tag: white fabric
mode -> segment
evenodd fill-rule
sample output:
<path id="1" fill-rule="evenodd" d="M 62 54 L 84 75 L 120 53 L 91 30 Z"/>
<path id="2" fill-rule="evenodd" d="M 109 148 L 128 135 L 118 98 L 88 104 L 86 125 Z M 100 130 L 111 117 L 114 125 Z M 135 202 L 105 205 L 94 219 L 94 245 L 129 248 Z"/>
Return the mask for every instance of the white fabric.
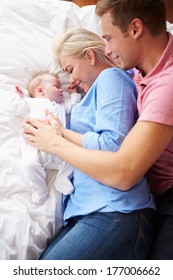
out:
<path id="1" fill-rule="evenodd" d="M 31 203 L 31 191 L 29 184 L 22 171 L 20 150 L 21 124 L 23 120 L 20 116 L 14 116 L 10 110 L 10 102 L 14 95 L 14 86 L 17 85 L 21 87 L 26 88 L 32 74 L 41 70 L 47 70 L 58 74 L 64 89 L 66 88 L 68 80 L 66 76 L 58 65 L 54 61 L 52 57 L 51 46 L 52 39 L 62 34 L 68 29 L 74 27 L 83 27 L 101 34 L 100 20 L 95 14 L 95 6 L 87 6 L 80 8 L 72 2 L 53 0 L 0 0 L 0 32 L 1 36 L 0 43 L 0 147 L 0 211 L 1 215 L 0 222 L 0 259 L 38 259 L 46 247 L 48 242 L 62 226 L 62 222 L 61 211 L 62 209 L 60 192 L 55 189 L 57 185 L 63 186 L 66 183 L 61 175 L 57 176 L 56 172 L 52 171 L 47 173 L 47 180 L 49 191 L 48 198 L 42 205 L 38 205 Z"/>
<path id="2" fill-rule="evenodd" d="M 61 176 L 65 176 L 65 183 L 66 184 L 62 185 L 62 180 L 60 188 L 63 194 L 69 194 L 73 191 L 73 187 L 70 181 L 72 174 L 73 168 L 71 167 L 66 168 L 66 164 L 62 164 L 62 160 L 58 157 L 50 153 L 46 153 L 35 148 L 28 144 L 22 135 L 20 141 L 21 163 L 21 167 L 23 170 L 23 174 L 26 178 L 32 191 L 31 201 L 36 204 L 40 204 L 44 203 L 47 198 L 48 194 L 48 188 L 46 180 L 46 170 L 57 170 L 57 174 L 56 177 L 60 175 L 58 171 L 61 169 Z M 69 113 L 78 100 L 78 93 L 74 93 L 72 100 L 69 97 L 68 103 L 66 100 L 59 104 L 55 102 L 51 102 L 48 98 L 33 98 L 25 96 L 21 97 L 20 98 L 19 94 L 14 94 L 14 99 L 11 100 L 10 105 L 11 111 L 17 116 L 27 117 L 29 116 L 35 118 L 41 119 L 45 119 L 45 110 L 47 109 L 60 119 L 61 122 L 64 127 L 66 126 L 66 112 Z M 58 190 L 59 185 L 56 185 L 56 189 Z M 63 165 L 65 168 L 63 171 Z M 66 179 L 69 178 L 69 180 Z"/>
<path id="3" fill-rule="evenodd" d="M 166 23 L 167 25 L 167 30 L 173 34 L 173 23 L 171 23 L 167 21 Z"/>

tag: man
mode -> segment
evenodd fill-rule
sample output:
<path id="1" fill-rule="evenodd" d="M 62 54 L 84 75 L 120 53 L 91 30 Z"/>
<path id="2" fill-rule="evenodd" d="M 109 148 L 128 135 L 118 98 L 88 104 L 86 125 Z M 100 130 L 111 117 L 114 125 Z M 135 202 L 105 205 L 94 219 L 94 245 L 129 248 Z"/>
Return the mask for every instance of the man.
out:
<path id="1" fill-rule="evenodd" d="M 106 54 L 114 59 L 118 66 L 124 69 L 129 69 L 135 67 L 138 69 L 134 79 L 138 89 L 138 108 L 139 118 L 136 124 L 124 141 L 124 161 L 129 160 L 129 166 L 134 165 L 132 171 L 134 174 L 127 176 L 127 180 L 133 179 L 149 169 L 147 176 L 151 189 L 156 198 L 158 224 L 157 235 L 151 256 L 152 259 L 173 259 L 173 186 L 173 143 L 172 139 L 173 133 L 173 104 L 173 85 L 173 39 L 172 35 L 166 32 L 166 8 L 162 0 L 101 0 L 97 2 L 96 11 L 101 18 L 103 37 L 106 41 Z M 115 177 L 117 172 L 115 166 L 114 171 Z M 136 156 L 133 163 L 133 157 L 136 152 Z"/>

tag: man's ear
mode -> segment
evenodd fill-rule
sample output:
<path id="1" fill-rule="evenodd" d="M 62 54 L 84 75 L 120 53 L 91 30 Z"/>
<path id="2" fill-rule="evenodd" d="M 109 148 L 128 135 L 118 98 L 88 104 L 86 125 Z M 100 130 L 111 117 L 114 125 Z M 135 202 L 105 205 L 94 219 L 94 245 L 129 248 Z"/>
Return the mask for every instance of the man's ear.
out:
<path id="1" fill-rule="evenodd" d="M 143 29 L 143 24 L 141 20 L 137 18 L 136 18 L 134 19 L 133 19 L 130 26 L 131 28 L 131 35 L 135 38 L 133 39 L 137 39 L 141 34 Z"/>
<path id="2" fill-rule="evenodd" d="M 93 67 L 94 64 L 95 66 L 96 58 L 94 51 L 92 49 L 88 49 L 86 52 L 86 56 L 89 61 Z"/>

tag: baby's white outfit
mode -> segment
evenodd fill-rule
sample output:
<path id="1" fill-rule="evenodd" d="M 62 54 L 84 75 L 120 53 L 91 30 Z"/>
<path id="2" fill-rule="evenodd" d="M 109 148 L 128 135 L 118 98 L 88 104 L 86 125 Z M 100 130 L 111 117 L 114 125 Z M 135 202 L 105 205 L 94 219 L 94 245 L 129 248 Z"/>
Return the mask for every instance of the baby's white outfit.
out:
<path id="1" fill-rule="evenodd" d="M 56 177 L 54 181 L 54 185 L 57 190 L 66 195 L 73 191 L 73 187 L 71 183 L 70 179 L 72 175 L 73 169 L 70 165 L 53 154 L 41 151 L 30 145 L 26 143 L 26 142 L 22 135 L 21 140 L 21 147 L 22 167 L 24 172 L 32 190 L 32 202 L 38 204 L 42 204 L 46 199 L 49 191 L 48 186 L 46 182 L 46 177 L 48 170 L 58 170 Z M 31 117 L 39 119 L 45 119 L 45 108 L 51 112 L 59 118 L 63 126 L 66 127 L 67 123 L 67 118 L 69 119 L 72 107 L 81 100 L 81 94 L 73 93 L 69 95 L 71 98 L 61 103 L 52 102 L 47 98 L 41 98 L 21 97 L 19 96 L 12 100 L 11 107 L 14 114 L 18 116 Z"/>

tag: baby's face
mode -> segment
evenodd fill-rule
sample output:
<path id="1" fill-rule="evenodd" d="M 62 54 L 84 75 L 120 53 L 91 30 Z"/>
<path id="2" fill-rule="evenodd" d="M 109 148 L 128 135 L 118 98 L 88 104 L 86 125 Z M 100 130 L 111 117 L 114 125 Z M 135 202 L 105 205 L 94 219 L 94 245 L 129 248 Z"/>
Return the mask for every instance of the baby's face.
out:
<path id="1" fill-rule="evenodd" d="M 44 98 L 45 97 L 51 100 L 52 101 L 56 101 L 54 102 L 59 103 L 63 102 L 63 93 L 59 79 L 51 75 L 44 75 L 44 77 L 42 81 L 42 86 L 44 94 Z"/>

